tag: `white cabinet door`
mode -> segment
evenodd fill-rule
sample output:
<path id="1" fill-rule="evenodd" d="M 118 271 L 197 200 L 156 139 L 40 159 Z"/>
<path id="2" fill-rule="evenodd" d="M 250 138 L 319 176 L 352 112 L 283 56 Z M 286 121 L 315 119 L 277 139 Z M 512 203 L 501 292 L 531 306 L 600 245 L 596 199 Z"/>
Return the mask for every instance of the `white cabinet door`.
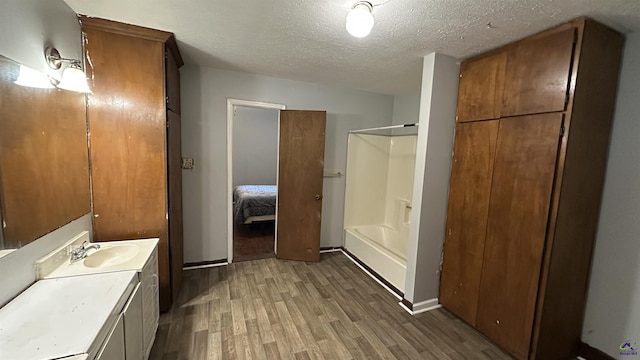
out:
<path id="1" fill-rule="evenodd" d="M 120 315 L 115 326 L 109 334 L 98 354 L 94 360 L 120 360 L 125 359 L 124 329 L 123 317 L 124 316 Z"/>
<path id="2" fill-rule="evenodd" d="M 142 360 L 144 356 L 143 329 L 143 312 L 142 293 L 140 283 L 138 283 L 123 310 L 124 322 L 124 332 L 126 355 L 126 360 Z"/>

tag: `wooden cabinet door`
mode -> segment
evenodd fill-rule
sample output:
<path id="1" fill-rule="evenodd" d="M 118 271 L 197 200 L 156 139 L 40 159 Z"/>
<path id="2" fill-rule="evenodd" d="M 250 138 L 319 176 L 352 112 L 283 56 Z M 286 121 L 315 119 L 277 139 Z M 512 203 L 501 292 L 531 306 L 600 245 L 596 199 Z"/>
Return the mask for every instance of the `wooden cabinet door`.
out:
<path id="1" fill-rule="evenodd" d="M 547 35 L 541 35 L 519 42 L 508 48 L 503 91 L 501 115 L 503 117 L 561 111 L 565 110 L 575 34 L 575 28 L 570 28 L 565 30 L 551 33 Z"/>
<path id="2" fill-rule="evenodd" d="M 183 257 L 183 228 L 182 179 L 181 156 L 181 119 L 179 115 L 169 110 L 167 114 L 168 125 L 167 130 L 168 158 L 168 181 L 169 203 L 169 252 L 171 275 L 171 287 L 173 302 L 177 299 L 181 286 L 182 279 Z"/>
<path id="3" fill-rule="evenodd" d="M 171 303 L 171 290 L 168 253 L 167 196 L 166 107 L 164 95 L 164 45 L 160 42 L 88 28 L 82 28 L 87 40 L 85 46 L 87 75 L 93 93 L 88 95 L 87 119 L 89 124 L 91 178 L 94 221 L 93 220 L 94 240 L 103 241 L 159 237 L 159 268 L 160 302 L 162 310 L 169 310 Z"/>
<path id="4" fill-rule="evenodd" d="M 277 210 L 276 256 L 280 259 L 311 261 L 319 261 L 323 179 L 326 111 L 280 110 L 279 156 Z"/>
<path id="5" fill-rule="evenodd" d="M 500 120 L 491 192 L 484 257 L 478 307 L 477 328 L 491 339 L 520 359 L 527 358 L 531 336 L 544 246 L 563 115 L 559 113 L 517 117 Z"/>
<path id="6" fill-rule="evenodd" d="M 475 325 L 485 241 L 493 167 L 498 133 L 499 119 L 472 123 L 460 123 L 456 125 L 452 169 L 451 175 L 444 250 L 443 267 L 440 285 L 440 302 L 449 310 L 470 324 Z"/>
<path id="7" fill-rule="evenodd" d="M 460 122 L 477 120 L 496 119 L 500 117 L 500 110 L 502 98 L 502 90 L 506 57 L 505 52 L 466 61 L 461 64 L 458 95 L 457 116 L 457 121 Z"/>

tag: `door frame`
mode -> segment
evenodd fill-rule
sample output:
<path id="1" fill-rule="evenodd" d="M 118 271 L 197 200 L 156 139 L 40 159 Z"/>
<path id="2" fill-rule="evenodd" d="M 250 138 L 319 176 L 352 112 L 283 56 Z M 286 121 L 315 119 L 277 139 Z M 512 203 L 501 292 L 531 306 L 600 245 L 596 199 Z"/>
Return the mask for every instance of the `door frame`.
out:
<path id="1" fill-rule="evenodd" d="M 280 114 L 279 110 L 285 110 L 287 105 L 281 104 L 271 103 L 256 101 L 228 98 L 227 101 L 227 192 L 226 196 L 227 202 L 227 250 L 228 254 L 227 263 L 233 263 L 233 198 L 232 194 L 233 190 L 233 127 L 234 107 L 239 106 L 274 110 L 278 110 L 278 122 L 277 157 L 277 165 L 279 169 L 280 120 Z M 277 227 L 277 201 L 276 203 L 276 225 Z M 278 183 L 278 179 L 276 179 L 276 187 Z M 277 241 L 277 233 L 276 235 L 276 243 Z M 275 243 L 274 248 L 275 251 Z"/>

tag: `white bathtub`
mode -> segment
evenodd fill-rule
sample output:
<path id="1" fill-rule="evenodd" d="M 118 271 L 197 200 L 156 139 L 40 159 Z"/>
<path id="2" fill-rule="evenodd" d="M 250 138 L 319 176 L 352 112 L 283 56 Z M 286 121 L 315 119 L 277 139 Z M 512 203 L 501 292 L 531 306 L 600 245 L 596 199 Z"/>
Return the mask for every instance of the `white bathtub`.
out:
<path id="1" fill-rule="evenodd" d="M 406 257 L 408 234 L 396 230 L 386 225 L 367 225 L 352 227 L 345 229 L 345 233 L 344 248 L 399 290 L 404 293 L 405 286 L 406 264 Z"/>

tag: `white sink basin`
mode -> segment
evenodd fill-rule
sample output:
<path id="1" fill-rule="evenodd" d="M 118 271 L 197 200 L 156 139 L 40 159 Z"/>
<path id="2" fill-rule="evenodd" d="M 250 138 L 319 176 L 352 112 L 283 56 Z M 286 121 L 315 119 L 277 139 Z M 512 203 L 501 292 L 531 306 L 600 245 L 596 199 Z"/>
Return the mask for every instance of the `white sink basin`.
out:
<path id="1" fill-rule="evenodd" d="M 109 272 L 131 270 L 141 270 L 156 247 L 159 239 L 155 238 L 149 239 L 124 240 L 90 243 L 100 245 L 99 249 L 89 249 L 86 258 L 81 261 L 70 262 L 70 251 L 79 248 L 83 243 L 91 241 L 88 231 L 83 231 L 65 244 L 44 257 L 36 261 L 36 268 L 38 279 L 55 278 Z"/>
<path id="2" fill-rule="evenodd" d="M 140 250 L 138 246 L 127 244 L 121 244 L 104 247 L 94 252 L 90 252 L 88 256 L 84 259 L 83 263 L 86 267 L 97 268 L 105 268 L 119 265 L 128 261 L 137 256 Z"/>

